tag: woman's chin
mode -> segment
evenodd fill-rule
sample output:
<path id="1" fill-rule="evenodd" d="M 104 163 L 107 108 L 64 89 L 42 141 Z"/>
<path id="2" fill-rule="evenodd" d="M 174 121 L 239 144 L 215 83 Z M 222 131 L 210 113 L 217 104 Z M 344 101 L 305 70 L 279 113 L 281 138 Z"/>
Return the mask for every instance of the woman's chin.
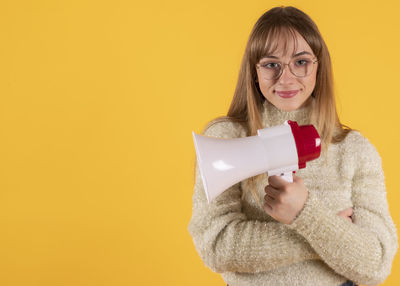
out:
<path id="1" fill-rule="evenodd" d="M 307 103 L 307 100 L 295 100 L 293 97 L 292 100 L 288 99 L 281 100 L 277 102 L 276 101 L 276 105 L 274 104 L 280 110 L 288 112 L 296 110 L 302 107 Z"/>

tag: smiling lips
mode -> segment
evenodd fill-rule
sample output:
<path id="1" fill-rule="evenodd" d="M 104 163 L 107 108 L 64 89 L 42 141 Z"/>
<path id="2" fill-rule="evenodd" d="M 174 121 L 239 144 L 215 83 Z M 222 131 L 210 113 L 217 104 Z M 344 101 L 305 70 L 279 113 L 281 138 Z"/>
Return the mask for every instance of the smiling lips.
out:
<path id="1" fill-rule="evenodd" d="M 293 97 L 297 94 L 299 90 L 291 90 L 287 91 L 275 91 L 280 97 L 285 98 L 289 98 Z"/>

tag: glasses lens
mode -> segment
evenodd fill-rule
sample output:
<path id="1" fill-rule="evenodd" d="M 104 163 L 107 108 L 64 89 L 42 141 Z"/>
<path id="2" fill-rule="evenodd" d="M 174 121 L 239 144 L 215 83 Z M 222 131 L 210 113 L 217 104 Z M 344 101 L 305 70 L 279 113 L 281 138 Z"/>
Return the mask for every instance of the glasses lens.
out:
<path id="1" fill-rule="evenodd" d="M 298 77 L 303 77 L 308 76 L 312 72 L 314 64 L 313 63 L 312 58 L 308 57 L 303 57 L 305 58 L 299 58 L 294 60 L 290 62 L 289 66 L 293 74 Z"/>
<path id="2" fill-rule="evenodd" d="M 281 65 L 279 62 L 267 61 L 265 62 L 260 63 L 260 70 L 261 74 L 264 79 L 273 79 L 277 78 L 280 74 L 281 69 Z"/>

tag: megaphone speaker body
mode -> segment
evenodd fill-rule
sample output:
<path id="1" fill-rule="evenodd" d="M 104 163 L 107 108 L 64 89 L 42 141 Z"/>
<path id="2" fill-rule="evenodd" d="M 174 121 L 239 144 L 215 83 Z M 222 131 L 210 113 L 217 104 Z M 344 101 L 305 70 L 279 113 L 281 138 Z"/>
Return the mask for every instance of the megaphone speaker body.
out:
<path id="1" fill-rule="evenodd" d="M 305 167 L 305 159 L 309 160 L 319 156 L 320 150 L 320 140 L 317 132 L 308 132 L 306 136 L 311 137 L 311 143 L 305 144 L 318 149 L 313 150 L 314 154 L 310 156 L 310 151 L 306 151 L 307 156 L 299 157 L 299 148 L 305 150 L 301 145 L 308 140 L 302 140 L 300 130 L 296 122 L 291 121 L 287 121 L 282 125 L 258 130 L 258 135 L 248 137 L 229 139 L 222 139 L 199 135 L 193 132 L 193 134 L 198 164 L 202 179 L 208 202 L 210 202 L 221 193 L 233 185 L 247 178 L 263 173 L 268 172 L 268 176 L 285 174 L 288 181 L 292 181 L 291 174 L 300 167 Z M 304 158 L 303 162 L 299 162 L 299 158 Z M 297 138 L 293 135 L 297 132 Z"/>

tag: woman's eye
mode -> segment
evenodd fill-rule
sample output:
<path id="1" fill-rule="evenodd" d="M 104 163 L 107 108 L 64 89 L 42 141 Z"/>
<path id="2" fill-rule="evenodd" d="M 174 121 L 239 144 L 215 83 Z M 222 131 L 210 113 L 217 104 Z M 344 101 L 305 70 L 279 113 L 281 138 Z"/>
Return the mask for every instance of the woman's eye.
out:
<path id="1" fill-rule="evenodd" d="M 310 60 L 304 59 L 299 59 L 301 60 L 297 60 L 296 63 L 297 66 L 307 65 L 309 61 Z"/>
<path id="2" fill-rule="evenodd" d="M 272 63 L 266 63 L 262 64 L 262 68 L 263 67 L 271 69 L 274 69 L 279 67 L 279 64 L 277 63 L 270 62 Z"/>

